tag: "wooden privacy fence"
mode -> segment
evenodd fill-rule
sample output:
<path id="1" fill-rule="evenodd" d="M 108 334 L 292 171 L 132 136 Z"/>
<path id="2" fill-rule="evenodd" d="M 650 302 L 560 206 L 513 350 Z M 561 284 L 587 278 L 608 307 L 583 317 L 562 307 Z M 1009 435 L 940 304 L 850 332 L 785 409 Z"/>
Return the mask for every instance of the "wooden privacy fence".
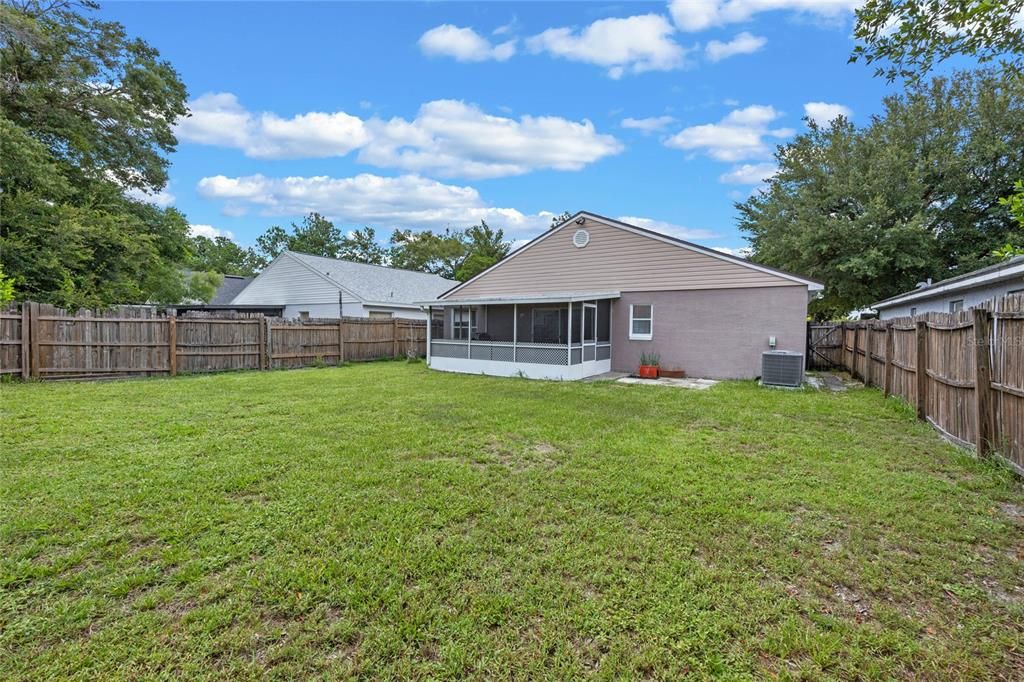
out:
<path id="1" fill-rule="evenodd" d="M 42 379 L 88 379 L 253 369 L 295 368 L 313 365 L 426 355 L 426 325 L 422 320 L 343 318 L 339 320 L 287 321 L 258 314 L 191 314 L 181 317 L 167 316 L 151 306 L 124 306 L 108 310 L 69 313 L 49 305 L 27 302 L 0 309 L 0 374 Z"/>
<path id="2" fill-rule="evenodd" d="M 974 449 L 981 456 L 998 455 L 1024 476 L 1024 296 L 1008 296 L 975 309 L 953 313 L 938 313 L 881 321 L 850 322 L 832 326 L 838 339 L 838 349 L 820 355 L 834 354 L 834 362 L 867 385 L 880 387 L 886 395 L 899 396 L 915 407 L 919 418 L 928 422 L 954 443 Z"/>

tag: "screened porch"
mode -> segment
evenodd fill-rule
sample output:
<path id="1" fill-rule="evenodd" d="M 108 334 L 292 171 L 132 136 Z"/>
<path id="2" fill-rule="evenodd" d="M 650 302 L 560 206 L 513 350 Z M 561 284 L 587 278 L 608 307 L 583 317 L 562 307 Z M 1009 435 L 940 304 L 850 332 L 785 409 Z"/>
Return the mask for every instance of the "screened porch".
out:
<path id="1" fill-rule="evenodd" d="M 428 363 L 437 369 L 501 375 L 522 375 L 540 378 L 579 378 L 609 371 L 611 354 L 611 301 L 618 295 L 606 293 L 560 297 L 527 298 L 510 301 L 436 301 L 427 306 L 431 313 Z"/>

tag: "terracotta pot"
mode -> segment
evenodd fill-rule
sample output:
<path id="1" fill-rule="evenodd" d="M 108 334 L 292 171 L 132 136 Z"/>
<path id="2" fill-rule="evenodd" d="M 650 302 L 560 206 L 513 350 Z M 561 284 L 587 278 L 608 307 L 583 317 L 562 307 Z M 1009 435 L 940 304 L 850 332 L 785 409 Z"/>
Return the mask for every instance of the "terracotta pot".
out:
<path id="1" fill-rule="evenodd" d="M 654 379 L 658 378 L 659 369 L 657 365 L 639 365 L 639 375 L 641 378 Z"/>

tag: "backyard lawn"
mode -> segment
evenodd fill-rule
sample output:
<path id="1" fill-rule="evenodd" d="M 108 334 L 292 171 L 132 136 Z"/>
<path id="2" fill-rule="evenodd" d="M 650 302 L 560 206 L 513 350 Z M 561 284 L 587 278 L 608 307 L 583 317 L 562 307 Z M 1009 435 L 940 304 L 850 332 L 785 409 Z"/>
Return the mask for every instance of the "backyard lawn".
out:
<path id="1" fill-rule="evenodd" d="M 750 382 L 724 383 L 704 392 L 608 383 L 554 383 L 433 373 L 420 364 L 388 362 L 335 368 L 83 384 L 0 384 L 0 679 L 185 677 L 564 678 L 592 675 L 602 677 L 962 678 L 1019 679 L 1024 673 L 1024 499 L 1021 482 L 995 464 L 979 462 L 945 444 L 901 404 L 869 389 L 840 394 L 765 390 Z"/>

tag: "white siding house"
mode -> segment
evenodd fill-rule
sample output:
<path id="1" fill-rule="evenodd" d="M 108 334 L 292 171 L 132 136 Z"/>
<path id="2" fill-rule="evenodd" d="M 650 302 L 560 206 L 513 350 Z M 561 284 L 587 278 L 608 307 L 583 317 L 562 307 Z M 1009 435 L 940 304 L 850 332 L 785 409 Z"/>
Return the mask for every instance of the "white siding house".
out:
<path id="1" fill-rule="evenodd" d="M 231 303 L 238 305 L 284 305 L 284 317 L 336 318 L 341 317 L 396 317 L 408 319 L 426 319 L 426 313 L 414 302 L 436 297 L 458 283 L 435 275 L 285 251 L 266 267 Z"/>
<path id="2" fill-rule="evenodd" d="M 889 319 L 935 312 L 947 313 L 975 307 L 987 301 L 1013 293 L 1024 293 L 1024 255 L 935 283 L 928 284 L 911 291 L 876 303 L 871 307 L 878 311 L 879 319 Z"/>

